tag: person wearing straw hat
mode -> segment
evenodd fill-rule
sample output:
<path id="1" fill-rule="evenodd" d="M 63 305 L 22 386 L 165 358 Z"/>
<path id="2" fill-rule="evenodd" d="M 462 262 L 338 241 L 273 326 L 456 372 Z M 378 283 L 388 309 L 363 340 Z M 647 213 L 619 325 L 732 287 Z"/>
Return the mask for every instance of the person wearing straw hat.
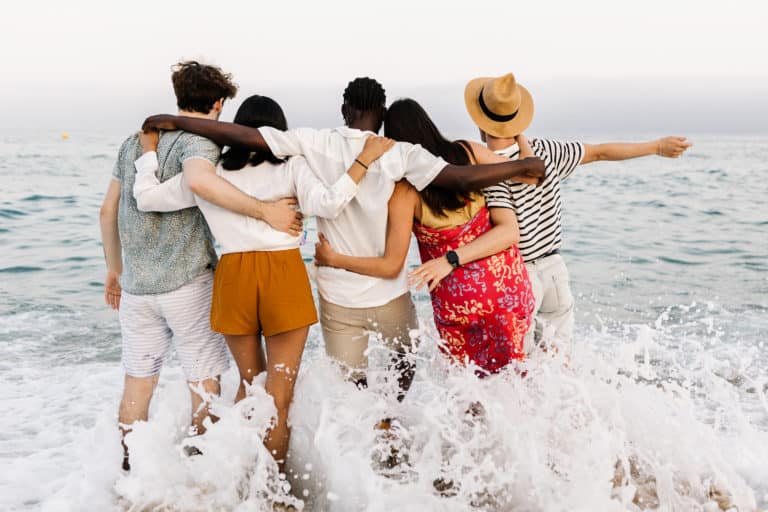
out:
<path id="1" fill-rule="evenodd" d="M 535 319 L 525 339 L 525 349 L 528 353 L 541 342 L 545 327 L 547 341 L 569 353 L 574 327 L 573 298 L 570 288 L 568 271 L 560 251 L 562 243 L 560 182 L 570 176 L 577 166 L 601 160 L 615 161 L 651 155 L 677 158 L 692 144 L 683 137 L 665 137 L 647 142 L 590 144 L 534 138 L 529 139 L 534 154 L 545 162 L 545 179 L 539 187 L 509 182 L 500 183 L 484 190 L 487 206 L 510 208 L 516 211 L 520 232 L 519 248 L 526 264 L 536 300 Z M 517 82 L 513 73 L 499 77 L 485 77 L 472 79 L 465 87 L 465 104 L 469 115 L 480 130 L 481 138 L 490 149 L 511 159 L 519 157 L 517 137 L 523 134 L 533 120 L 534 104 L 531 93 Z"/>

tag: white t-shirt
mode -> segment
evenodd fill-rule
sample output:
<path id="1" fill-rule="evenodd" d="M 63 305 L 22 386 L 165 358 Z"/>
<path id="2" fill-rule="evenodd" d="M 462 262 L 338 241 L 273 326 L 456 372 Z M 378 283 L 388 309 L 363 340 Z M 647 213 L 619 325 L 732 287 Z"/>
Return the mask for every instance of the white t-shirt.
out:
<path id="1" fill-rule="evenodd" d="M 219 244 L 223 253 L 284 250 L 298 248 L 301 239 L 276 230 L 265 222 L 216 206 L 193 194 L 180 174 L 162 183 L 155 176 L 158 165 L 156 153 L 148 152 L 135 162 L 137 171 L 134 193 L 139 209 L 145 211 L 168 211 L 198 206 L 202 212 L 214 237 Z M 262 201 L 270 201 L 288 197 L 297 197 L 302 214 L 334 218 L 341 212 L 357 192 L 358 186 L 345 172 L 327 187 L 316 177 L 302 157 L 295 157 L 282 164 L 263 163 L 257 166 L 247 165 L 240 170 L 228 171 L 217 165 L 216 173 L 245 193 Z"/>
<path id="2" fill-rule="evenodd" d="M 343 254 L 359 257 L 379 257 L 384 256 L 388 213 L 388 202 L 397 181 L 405 178 L 418 190 L 425 188 L 448 163 L 433 155 L 419 145 L 396 143 L 393 148 L 372 164 L 359 185 L 358 193 L 335 219 L 317 219 L 319 231 L 327 237 L 334 250 Z M 269 128 L 259 129 L 272 152 L 279 157 L 303 155 L 313 171 L 325 184 L 334 183 L 350 166 L 363 148 L 365 139 L 374 133 L 343 127 L 319 130 L 303 128 L 285 132 Z M 329 267 L 319 267 L 316 276 L 318 291 L 326 301 L 345 307 L 356 308 L 381 306 L 408 292 L 407 273 L 405 266 L 396 278 L 386 279 L 367 276 Z"/>

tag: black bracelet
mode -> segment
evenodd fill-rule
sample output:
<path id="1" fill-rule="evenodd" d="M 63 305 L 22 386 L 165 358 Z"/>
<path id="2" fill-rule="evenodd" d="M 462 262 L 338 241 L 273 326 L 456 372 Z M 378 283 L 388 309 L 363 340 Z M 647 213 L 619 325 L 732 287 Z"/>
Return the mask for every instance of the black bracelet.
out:
<path id="1" fill-rule="evenodd" d="M 364 169 L 368 170 L 368 165 L 366 165 L 358 159 L 355 159 L 355 162 L 362 166 Z"/>

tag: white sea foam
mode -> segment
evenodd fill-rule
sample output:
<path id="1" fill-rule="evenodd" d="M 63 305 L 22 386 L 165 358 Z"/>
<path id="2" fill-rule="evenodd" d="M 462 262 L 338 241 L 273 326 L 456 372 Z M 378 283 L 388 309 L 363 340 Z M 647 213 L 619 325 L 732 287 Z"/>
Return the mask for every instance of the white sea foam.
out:
<path id="1" fill-rule="evenodd" d="M 234 370 L 223 376 L 223 398 L 214 400 L 213 409 L 220 418 L 204 436 L 188 440 L 189 394 L 180 371 L 172 366 L 165 370 L 147 422 L 137 425 L 128 440 L 132 453 L 132 470 L 128 475 L 119 470 L 121 452 L 114 418 L 122 379 L 118 366 L 100 363 L 49 369 L 20 369 L 14 375 L 33 387 L 22 390 L 14 385 L 0 427 L 5 433 L 26 429 L 35 435 L 14 435 L 17 452 L 29 454 L 4 471 L 1 504 L 4 508 L 41 508 L 46 511 L 175 510 L 269 510 L 274 501 L 291 502 L 305 510 L 624 510 L 718 510 L 717 499 L 745 512 L 765 504 L 768 478 L 767 377 L 742 372 L 759 353 L 729 353 L 741 361 L 736 365 L 723 360 L 716 350 L 692 352 L 688 348 L 696 341 L 671 337 L 662 319 L 657 325 L 624 326 L 625 335 L 601 331 L 580 336 L 569 369 L 557 356 L 539 355 L 528 363 L 526 378 L 513 372 L 478 380 L 469 370 L 450 367 L 428 338 L 416 356 L 418 367 L 415 383 L 403 404 L 391 399 L 391 381 L 378 364 L 387 357 L 374 347 L 369 389 L 362 391 L 342 379 L 336 367 L 322 356 L 313 356 L 301 369 L 290 419 L 293 429 L 288 475 L 293 495 L 287 494 L 261 441 L 275 409 L 258 380 L 245 401 L 231 405 L 237 382 Z M 407 451 L 409 464 L 389 476 L 372 460 L 387 450 L 375 425 L 384 417 L 398 418 L 402 453 Z M 187 458 L 182 448 L 192 442 L 203 454 Z M 442 479 L 442 496 L 434 484 Z"/>

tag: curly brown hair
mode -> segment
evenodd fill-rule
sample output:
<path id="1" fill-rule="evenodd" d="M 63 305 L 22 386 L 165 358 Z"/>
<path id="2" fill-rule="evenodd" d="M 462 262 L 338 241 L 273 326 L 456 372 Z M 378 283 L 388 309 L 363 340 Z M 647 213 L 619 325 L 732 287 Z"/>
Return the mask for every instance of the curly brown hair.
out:
<path id="1" fill-rule="evenodd" d="M 238 87 L 232 80 L 232 74 L 224 73 L 219 67 L 203 64 L 192 60 L 180 62 L 172 67 L 172 81 L 177 101 L 177 105 L 180 110 L 198 112 L 208 114 L 217 100 L 224 98 L 226 99 L 235 97 Z"/>

